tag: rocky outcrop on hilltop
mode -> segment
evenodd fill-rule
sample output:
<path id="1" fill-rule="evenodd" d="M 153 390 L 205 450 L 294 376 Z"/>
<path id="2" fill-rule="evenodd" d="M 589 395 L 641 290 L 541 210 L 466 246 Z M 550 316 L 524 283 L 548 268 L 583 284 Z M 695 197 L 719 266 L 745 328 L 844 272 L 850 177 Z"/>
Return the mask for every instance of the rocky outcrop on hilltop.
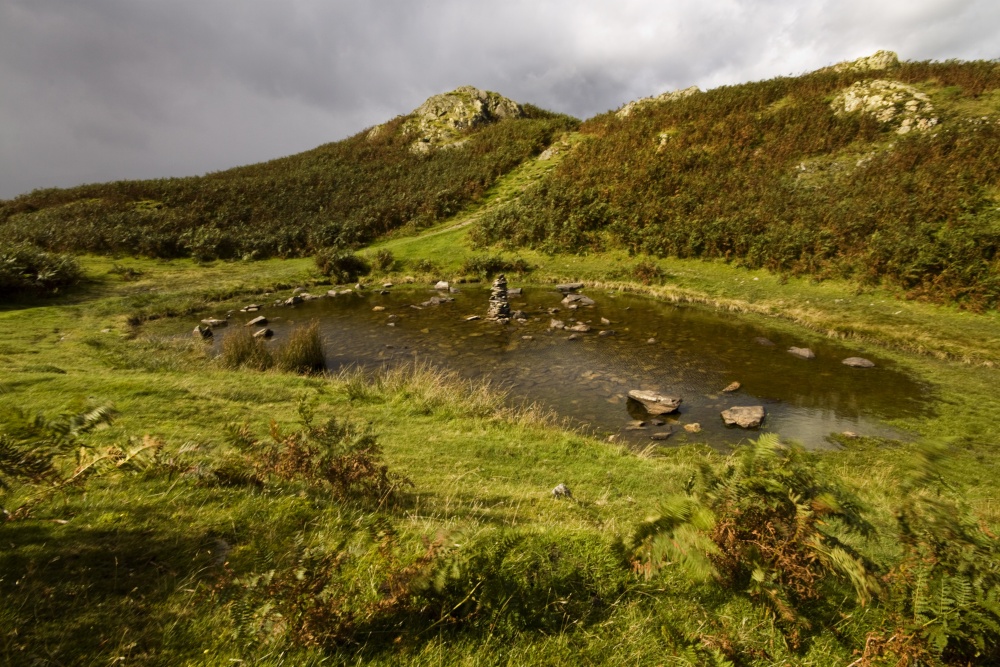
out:
<path id="1" fill-rule="evenodd" d="M 895 52 L 886 50 L 880 50 L 871 55 L 859 58 L 855 60 L 842 62 L 832 66 L 829 69 L 835 72 L 863 72 L 883 70 L 891 68 L 899 65 L 899 61 L 898 56 Z"/>
<path id="2" fill-rule="evenodd" d="M 838 94 L 831 103 L 831 107 L 836 114 L 859 112 L 870 114 L 881 122 L 895 125 L 897 134 L 905 134 L 913 130 L 927 130 L 937 125 L 938 119 L 929 97 L 913 86 L 900 82 L 881 79 L 858 81 Z"/>
<path id="3" fill-rule="evenodd" d="M 495 122 L 501 119 L 522 117 L 526 114 L 520 104 L 497 93 L 483 90 L 470 86 L 464 86 L 447 93 L 432 96 L 411 113 L 403 125 L 402 132 L 415 138 L 410 149 L 416 152 L 426 152 L 436 147 L 456 147 L 461 145 L 460 137 L 465 130 Z M 375 138 L 382 130 L 383 126 L 378 126 L 369 131 L 369 138 Z"/>
<path id="4" fill-rule="evenodd" d="M 626 118 L 637 110 L 649 105 L 663 103 L 685 98 L 698 93 L 702 92 L 696 85 L 685 89 L 666 92 L 657 96 L 644 98 L 629 102 L 617 111 L 615 115 L 619 118 Z"/>

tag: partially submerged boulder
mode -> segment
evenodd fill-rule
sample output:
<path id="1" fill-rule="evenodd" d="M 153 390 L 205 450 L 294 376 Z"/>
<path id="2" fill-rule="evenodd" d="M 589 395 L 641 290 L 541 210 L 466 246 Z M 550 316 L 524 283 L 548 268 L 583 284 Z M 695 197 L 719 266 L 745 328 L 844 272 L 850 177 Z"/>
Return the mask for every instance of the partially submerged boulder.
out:
<path id="1" fill-rule="evenodd" d="M 627 395 L 629 399 L 642 405 L 646 412 L 652 415 L 669 414 L 677 411 L 682 402 L 681 398 L 659 394 L 655 392 L 642 390 L 630 390 Z"/>
<path id="2" fill-rule="evenodd" d="M 864 358 L 858 357 L 850 357 L 843 360 L 842 363 L 850 367 L 861 368 L 871 368 L 875 366 L 874 362 Z"/>
<path id="3" fill-rule="evenodd" d="M 790 347 L 788 350 L 789 353 L 800 358 L 805 359 L 812 359 L 816 357 L 815 353 L 811 349 L 807 348 L 794 347 Z"/>
<path id="4" fill-rule="evenodd" d="M 572 305 L 583 306 L 592 306 L 596 303 L 594 300 L 586 296 L 580 294 L 570 293 L 563 299 L 561 303 L 566 306 Z"/>
<path id="5" fill-rule="evenodd" d="M 766 412 L 763 406 L 736 406 L 723 411 L 721 415 L 724 421 L 727 426 L 736 426 L 747 429 L 759 427 L 765 417 Z"/>

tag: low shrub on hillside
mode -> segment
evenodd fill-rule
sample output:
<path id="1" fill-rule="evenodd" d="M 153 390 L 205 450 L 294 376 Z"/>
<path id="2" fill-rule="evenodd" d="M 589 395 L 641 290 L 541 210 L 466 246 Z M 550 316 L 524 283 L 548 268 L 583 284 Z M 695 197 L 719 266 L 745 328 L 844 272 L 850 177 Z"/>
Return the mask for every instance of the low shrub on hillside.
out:
<path id="1" fill-rule="evenodd" d="M 899 661 L 956 664 L 1000 664 L 1000 539 L 981 524 L 971 512 L 941 480 L 939 472 L 946 455 L 942 447 L 926 446 L 918 451 L 901 486 L 907 501 L 896 510 L 897 528 L 903 555 L 886 576 L 889 593 L 890 627 L 870 633 L 865 653 L 867 659 L 894 657 Z"/>
<path id="2" fill-rule="evenodd" d="M 76 259 L 71 255 L 47 252 L 27 243 L 0 243 L 0 299 L 8 299 L 13 297 L 57 294 L 61 290 L 78 282 L 82 276 L 82 270 Z"/>
<path id="3" fill-rule="evenodd" d="M 358 500 L 383 500 L 409 481 L 390 471 L 382 458 L 382 451 L 372 430 L 331 418 L 322 423 L 316 423 L 309 403 L 304 400 L 299 404 L 300 428 L 286 432 L 273 420 L 268 435 L 260 439 L 245 425 L 229 427 L 230 442 L 241 453 L 243 468 L 254 472 L 247 477 L 267 482 L 276 481 L 301 481 L 311 486 L 325 488 L 340 498 Z"/>
<path id="4" fill-rule="evenodd" d="M 371 272 L 371 267 L 365 259 L 351 252 L 332 248 L 324 248 L 315 255 L 315 263 L 321 274 L 330 278 L 338 283 L 347 283 L 356 281 L 360 277 L 366 275 Z"/>
<path id="5" fill-rule="evenodd" d="M 25 485 L 36 488 L 39 493 L 20 499 L 22 503 L 11 512 L 0 505 L 0 524 L 11 518 L 24 518 L 38 500 L 67 487 L 81 484 L 92 476 L 113 470 L 141 469 L 149 463 L 161 446 L 160 441 L 148 437 L 139 442 L 131 442 L 125 446 L 114 445 L 98 449 L 89 445 L 87 435 L 98 428 L 111 423 L 115 416 L 114 409 L 105 406 L 79 413 L 69 413 L 50 418 L 42 414 L 30 414 L 16 408 L 6 407 L 0 413 L 0 500 L 5 500 L 6 495 Z"/>
<path id="6" fill-rule="evenodd" d="M 533 269 L 528 262 L 519 257 L 508 259 L 500 255 L 473 255 L 465 260 L 460 270 L 464 274 L 470 274 L 488 277 L 503 273 L 509 273 L 524 274 L 529 272 Z"/>
<path id="7" fill-rule="evenodd" d="M 783 446 L 774 434 L 765 434 L 733 456 L 721 472 L 704 465 L 698 477 L 689 483 L 689 495 L 666 499 L 657 516 L 640 525 L 632 541 L 637 568 L 649 574 L 669 565 L 679 566 L 692 578 L 702 581 L 715 580 L 728 589 L 744 593 L 771 610 L 793 644 L 800 643 L 802 631 L 811 628 L 812 622 L 832 613 L 824 605 L 828 599 L 840 600 L 851 590 L 857 603 L 864 604 L 880 589 L 872 565 L 838 536 L 842 531 L 867 534 L 872 530 L 854 499 L 835 482 L 824 478 L 817 469 L 814 458 L 798 446 Z"/>
<path id="8" fill-rule="evenodd" d="M 377 271 L 387 272 L 392 270 L 396 261 L 395 257 L 391 250 L 383 248 L 376 251 L 372 258 L 372 265 Z"/>

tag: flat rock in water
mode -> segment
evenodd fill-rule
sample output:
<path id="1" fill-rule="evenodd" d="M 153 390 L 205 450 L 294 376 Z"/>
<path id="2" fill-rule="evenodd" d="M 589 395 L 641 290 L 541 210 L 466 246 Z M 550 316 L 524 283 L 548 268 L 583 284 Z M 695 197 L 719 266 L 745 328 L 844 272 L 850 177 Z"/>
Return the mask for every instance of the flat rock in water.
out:
<path id="1" fill-rule="evenodd" d="M 753 340 L 758 344 L 767 347 L 774 347 L 775 343 L 764 337 L 757 337 Z"/>
<path id="2" fill-rule="evenodd" d="M 254 338 L 268 338 L 273 337 L 274 333 L 270 328 L 265 328 L 257 331 L 253 334 Z"/>
<path id="3" fill-rule="evenodd" d="M 478 315 L 471 315 L 466 317 L 465 316 L 465 321 L 474 321 L 479 320 L 482 318 Z"/>
<path id="4" fill-rule="evenodd" d="M 517 296 L 523 295 L 522 294 L 522 288 L 508 288 L 507 293 L 508 297 Z"/>
<path id="5" fill-rule="evenodd" d="M 302 297 L 298 295 L 294 295 L 283 301 L 284 305 L 296 305 L 302 303 L 303 301 Z"/>
<path id="6" fill-rule="evenodd" d="M 721 392 L 727 393 L 731 393 L 736 391 L 740 389 L 741 385 L 738 381 L 734 381 L 724 388 Z"/>
<path id="7" fill-rule="evenodd" d="M 662 431 L 660 432 L 654 433 L 650 435 L 650 439 L 656 441 L 661 441 L 666 440 L 672 435 L 672 431 Z"/>
<path id="8" fill-rule="evenodd" d="M 684 430 L 689 433 L 697 433 L 701 431 L 700 423 L 690 423 L 684 425 Z"/>
<path id="9" fill-rule="evenodd" d="M 265 326 L 269 321 L 263 316 L 259 316 L 247 322 L 245 326 Z"/>
<path id="10" fill-rule="evenodd" d="M 372 308 L 373 313 L 374 312 L 378 312 L 385 311 L 386 307 L 381 305 L 377 305 Z"/>
<path id="11" fill-rule="evenodd" d="M 602 330 L 598 332 L 598 335 L 604 337 L 613 336 L 617 333 L 613 330 Z"/>
<path id="12" fill-rule="evenodd" d="M 641 390 L 630 390 L 628 393 L 628 398 L 641 404 L 649 414 L 657 415 L 675 412 L 683 400 L 681 398 L 663 395 L 654 392 Z"/>
<path id="13" fill-rule="evenodd" d="M 556 285 L 556 289 L 562 292 L 572 292 L 581 289 L 585 286 L 584 283 L 568 283 Z"/>
<path id="14" fill-rule="evenodd" d="M 591 306 L 595 304 L 594 300 L 586 296 L 580 294 L 570 293 L 561 301 L 562 305 L 571 306 L 569 305 L 586 306 Z"/>
<path id="15" fill-rule="evenodd" d="M 435 284 L 434 288 L 438 290 L 449 290 L 450 284 L 446 281 L 439 281 Z"/>
<path id="16" fill-rule="evenodd" d="M 805 359 L 811 359 L 815 358 L 815 354 L 812 350 L 808 348 L 790 347 L 788 350 L 789 353 L 800 358 Z"/>
<path id="17" fill-rule="evenodd" d="M 558 330 L 564 329 L 566 325 L 563 321 L 555 319 L 550 320 L 549 328 L 554 329 L 560 329 Z"/>
<path id="18" fill-rule="evenodd" d="M 255 312 L 264 307 L 258 304 L 250 304 L 240 309 L 241 312 Z"/>
<path id="19" fill-rule="evenodd" d="M 591 327 L 584 323 L 578 323 L 571 326 L 565 327 L 565 330 L 573 332 L 582 333 L 587 333 L 591 331 Z"/>
<path id="20" fill-rule="evenodd" d="M 201 320 L 201 324 L 212 328 L 216 328 L 228 326 L 228 321 L 223 319 L 209 318 Z"/>
<path id="21" fill-rule="evenodd" d="M 738 406 L 722 411 L 721 415 L 724 421 L 727 426 L 737 426 L 743 428 L 754 428 L 759 427 L 766 414 L 765 410 L 763 406 Z"/>
<path id="22" fill-rule="evenodd" d="M 842 361 L 843 364 L 851 367 L 860 368 L 871 368 L 875 366 L 874 362 L 864 358 L 858 357 L 849 357 Z"/>

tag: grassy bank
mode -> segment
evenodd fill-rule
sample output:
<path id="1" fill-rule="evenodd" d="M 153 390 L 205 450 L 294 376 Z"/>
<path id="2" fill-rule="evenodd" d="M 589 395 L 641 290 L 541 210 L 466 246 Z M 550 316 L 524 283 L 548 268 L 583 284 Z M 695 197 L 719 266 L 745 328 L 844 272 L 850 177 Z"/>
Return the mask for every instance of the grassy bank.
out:
<path id="1" fill-rule="evenodd" d="M 682 494 L 700 465 L 722 466 L 722 456 L 697 445 L 640 454 L 560 428 L 550 415 L 512 410 L 497 389 L 464 383 L 426 368 L 374 377 L 303 375 L 274 371 L 226 370 L 193 339 L 150 335 L 169 315 L 218 315 L 252 301 L 263 303 L 323 280 L 308 260 L 213 264 L 83 258 L 86 280 L 77 291 L 54 300 L 8 305 L 1 311 L 0 390 L 5 405 L 51 416 L 112 404 L 120 416 L 84 439 L 93 448 L 153 442 L 157 455 L 139 466 L 115 470 L 48 496 L 40 486 L 17 484 L 2 496 L 6 509 L 34 501 L 29 515 L 0 526 L 3 635 L 0 652 L 9 664 L 214 664 L 321 664 L 558 664 L 569 661 L 597 664 L 848 664 L 863 652 L 870 632 L 897 627 L 887 601 L 861 607 L 843 592 L 838 612 L 818 610 L 814 627 L 794 634 L 773 610 L 739 588 L 696 583 L 683 570 L 668 567 L 650 580 L 636 573 L 626 546 L 639 524 L 673 494 Z M 574 277 L 610 289 L 640 290 L 776 321 L 807 335 L 826 335 L 840 321 L 934 387 L 935 410 L 904 426 L 950 445 L 947 463 L 936 469 L 992 531 L 1000 524 L 992 405 L 995 318 L 893 299 L 889 293 L 852 294 L 846 285 L 788 280 L 713 263 L 659 260 L 651 286 L 636 281 L 635 257 L 554 257 L 523 253 L 533 268 L 521 281 L 541 283 Z M 893 511 L 913 500 L 902 487 L 915 445 L 862 439 L 816 459 L 818 470 L 857 495 L 877 533 L 854 544 L 885 574 L 901 558 Z M 303 466 L 262 469 L 264 443 L 310 443 L 303 420 L 322 425 L 330 417 L 352 429 L 339 446 L 372 435 L 395 490 L 387 496 L 345 495 Z M 454 278 L 474 251 L 457 244 L 439 267 L 420 273 L 406 255 L 434 237 L 392 240 L 400 264 L 384 278 Z M 905 319 L 925 336 L 924 354 L 911 354 L 889 318 Z M 229 424 L 242 425 L 257 449 L 242 450 Z M 555 500 L 550 491 L 562 482 L 574 498 Z"/>

